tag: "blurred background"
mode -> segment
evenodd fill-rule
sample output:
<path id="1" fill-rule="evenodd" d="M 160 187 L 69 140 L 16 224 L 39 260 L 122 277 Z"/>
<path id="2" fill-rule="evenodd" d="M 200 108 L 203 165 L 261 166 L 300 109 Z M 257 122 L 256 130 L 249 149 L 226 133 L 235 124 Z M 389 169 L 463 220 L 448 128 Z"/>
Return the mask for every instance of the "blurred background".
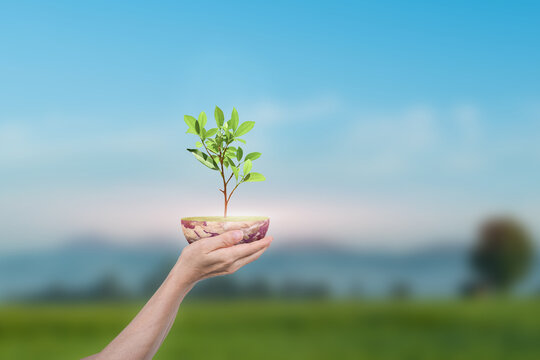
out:
<path id="1" fill-rule="evenodd" d="M 338 2 L 139 2 L 2 1 L 0 13 L 0 359 L 72 359 L 98 352 L 127 324 L 162 281 L 186 243 L 180 228 L 180 216 L 221 215 L 222 205 L 218 176 L 199 164 L 185 149 L 196 141 L 187 131 L 182 115 L 206 111 L 211 122 L 215 104 L 223 108 L 227 120 L 234 105 L 242 121 L 253 120 L 257 125 L 246 137 L 245 151 L 261 151 L 253 169 L 266 175 L 267 182 L 242 185 L 229 206 L 230 215 L 269 215 L 274 244 L 262 258 L 231 276 L 202 281 L 189 295 L 178 319 L 156 359 L 330 359 L 537 359 L 540 355 L 540 265 L 537 246 L 540 229 L 540 51 L 538 47 L 540 6 L 535 2 L 455 1 L 447 4 L 424 1 Z"/>

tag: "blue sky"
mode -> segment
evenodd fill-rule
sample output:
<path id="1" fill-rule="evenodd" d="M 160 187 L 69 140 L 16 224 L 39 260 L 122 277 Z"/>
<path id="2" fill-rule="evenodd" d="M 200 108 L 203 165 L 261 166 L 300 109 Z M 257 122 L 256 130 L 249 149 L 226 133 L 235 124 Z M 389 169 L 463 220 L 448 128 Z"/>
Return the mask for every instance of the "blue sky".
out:
<path id="1" fill-rule="evenodd" d="M 199 165 L 184 149 L 195 141 L 184 133 L 183 114 L 212 113 L 216 104 L 229 113 L 235 105 L 242 120 L 254 120 L 258 123 L 248 137 L 248 149 L 264 153 L 254 166 L 268 177 L 267 183 L 246 184 L 231 205 L 232 214 L 260 213 L 272 216 L 274 233 L 282 238 L 303 240 L 318 239 L 361 245 L 380 244 L 397 247 L 470 237 L 478 220 L 492 213 L 513 212 L 537 232 L 540 213 L 540 89 L 539 6 L 532 2 L 454 2 L 444 5 L 426 1 L 348 2 L 165 2 L 5 2 L 0 5 L 0 196 L 0 249 L 49 246 L 82 232 L 97 231 L 128 239 L 149 234 L 178 235 L 178 217 L 222 212 L 217 178 Z"/>

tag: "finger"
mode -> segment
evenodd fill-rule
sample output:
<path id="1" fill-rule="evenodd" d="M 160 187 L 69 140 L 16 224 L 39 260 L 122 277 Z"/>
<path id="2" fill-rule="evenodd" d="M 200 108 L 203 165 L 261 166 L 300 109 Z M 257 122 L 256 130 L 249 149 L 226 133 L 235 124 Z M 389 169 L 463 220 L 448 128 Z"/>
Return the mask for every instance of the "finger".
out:
<path id="1" fill-rule="evenodd" d="M 266 243 L 266 245 L 258 250 L 254 251 L 257 252 L 262 250 L 266 250 L 269 247 L 273 240 L 273 237 L 269 237 L 271 236 L 267 237 L 266 237 L 260 240 L 261 244 L 261 245 L 265 243 Z M 253 252 L 249 253 L 247 253 L 247 254 L 237 259 L 238 260 L 242 259 L 253 254 Z"/>
<path id="2" fill-rule="evenodd" d="M 235 231 L 230 231 L 220 235 L 210 238 L 200 239 L 204 242 L 207 252 L 213 251 L 220 248 L 230 247 L 230 246 L 234 245 L 243 239 L 243 232 L 240 230 L 233 230 Z"/>
<path id="3" fill-rule="evenodd" d="M 230 264 L 227 268 L 215 271 L 211 273 L 209 277 L 224 275 L 231 274 L 235 272 L 242 267 L 247 264 L 254 261 L 260 257 L 266 250 L 269 246 L 265 246 L 265 247 L 261 249 L 256 252 L 242 258 L 238 259 Z"/>
<path id="4" fill-rule="evenodd" d="M 235 271 L 248 264 L 256 260 L 267 250 L 268 246 L 265 247 L 252 254 L 238 260 L 233 264 L 233 271 Z"/>
<path id="5" fill-rule="evenodd" d="M 269 237 L 264 239 L 267 244 L 255 252 L 253 252 L 241 258 L 234 259 L 227 253 L 223 253 L 223 251 L 227 251 L 231 249 L 222 249 L 214 251 L 212 254 L 218 253 L 219 257 L 227 256 L 231 259 L 226 268 L 221 268 L 212 272 L 208 274 L 208 277 L 230 274 L 235 272 L 241 267 L 255 260 L 264 253 L 271 243 L 273 237 Z M 235 248 L 239 246 L 238 244 Z"/>
<path id="6" fill-rule="evenodd" d="M 220 255 L 228 258 L 232 258 L 234 262 L 235 261 L 250 255 L 260 250 L 269 246 L 273 239 L 270 235 L 260 240 L 254 241 L 250 243 L 246 243 L 237 245 L 236 246 L 224 249 L 220 249 L 216 251 L 216 255 Z"/>

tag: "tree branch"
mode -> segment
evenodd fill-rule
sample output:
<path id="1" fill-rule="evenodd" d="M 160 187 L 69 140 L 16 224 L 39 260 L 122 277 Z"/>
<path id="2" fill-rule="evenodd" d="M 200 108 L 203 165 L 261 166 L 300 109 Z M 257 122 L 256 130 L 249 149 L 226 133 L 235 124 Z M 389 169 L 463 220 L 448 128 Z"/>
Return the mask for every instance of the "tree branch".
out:
<path id="1" fill-rule="evenodd" d="M 243 181 L 242 181 L 237 184 L 236 185 L 230 193 L 228 198 L 227 202 L 231 200 L 229 199 L 231 198 L 233 194 L 236 189 Z"/>
<path id="2" fill-rule="evenodd" d="M 220 157 L 221 174 L 224 186 L 223 186 L 224 202 L 224 217 L 228 216 L 227 215 L 227 206 L 228 202 L 227 191 L 227 183 L 225 179 L 223 163 L 224 161 L 224 152 L 220 152 L 219 159 Z"/>
<path id="3" fill-rule="evenodd" d="M 229 183 L 231 179 L 234 174 L 234 172 L 232 173 L 231 174 L 226 183 L 228 184 Z"/>

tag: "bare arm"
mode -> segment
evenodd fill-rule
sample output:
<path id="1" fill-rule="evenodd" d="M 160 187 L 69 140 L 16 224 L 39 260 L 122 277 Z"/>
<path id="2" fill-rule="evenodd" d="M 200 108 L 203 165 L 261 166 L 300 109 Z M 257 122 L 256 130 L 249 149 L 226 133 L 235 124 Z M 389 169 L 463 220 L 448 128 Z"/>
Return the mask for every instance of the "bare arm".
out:
<path id="1" fill-rule="evenodd" d="M 242 239 L 242 231 L 232 231 L 219 236 L 200 240 L 185 247 L 176 264 L 160 287 L 142 309 L 124 330 L 108 345 L 99 353 L 86 358 L 99 360 L 126 359 L 140 360 L 152 358 L 163 342 L 174 322 L 180 305 L 185 296 L 197 282 L 205 278 L 233 273 L 241 267 L 257 259 L 270 245 L 273 238 L 269 237 L 247 244 L 234 245 Z"/>

